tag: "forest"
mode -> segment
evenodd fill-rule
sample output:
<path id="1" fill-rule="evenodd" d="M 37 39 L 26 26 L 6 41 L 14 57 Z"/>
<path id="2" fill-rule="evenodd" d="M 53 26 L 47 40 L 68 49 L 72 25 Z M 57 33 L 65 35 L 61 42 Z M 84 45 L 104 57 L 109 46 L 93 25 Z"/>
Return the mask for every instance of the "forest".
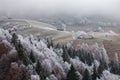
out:
<path id="1" fill-rule="evenodd" d="M 92 45 L 91 46 L 85 43 L 81 44 L 77 44 L 79 45 L 75 48 L 73 47 L 71 43 L 66 44 L 64 45 L 58 44 L 54 44 L 53 41 L 46 38 L 38 37 L 31 35 L 24 38 L 23 36 L 16 34 L 18 33 L 13 33 L 6 30 L 0 29 L 0 80 L 119 80 L 120 76 L 120 65 L 117 54 L 114 55 L 116 56 L 115 60 L 110 60 L 104 46 L 98 46 L 98 44 L 96 43 Z"/>

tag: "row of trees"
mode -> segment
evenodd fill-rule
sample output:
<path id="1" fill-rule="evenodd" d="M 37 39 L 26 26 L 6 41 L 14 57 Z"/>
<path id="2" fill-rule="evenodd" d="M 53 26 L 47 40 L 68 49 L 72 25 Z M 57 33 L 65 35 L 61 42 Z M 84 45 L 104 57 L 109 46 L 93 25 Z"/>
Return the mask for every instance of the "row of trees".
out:
<path id="1" fill-rule="evenodd" d="M 81 49 L 77 50 L 72 47 L 67 47 L 67 45 L 62 45 L 58 44 L 53 46 L 53 42 L 52 41 L 48 41 L 48 48 L 50 48 L 50 44 L 52 44 L 51 48 L 52 46 L 54 49 L 59 48 L 57 49 L 61 49 L 63 50 L 63 54 L 62 55 L 63 61 L 67 62 L 71 64 L 70 61 L 71 58 L 76 58 L 77 56 L 80 60 L 81 61 L 85 64 L 89 65 L 89 66 L 93 65 L 93 63 L 94 65 L 93 68 L 92 73 L 90 73 L 90 71 L 86 68 L 83 74 L 82 75 L 82 80 L 97 80 L 98 77 L 99 79 L 102 75 L 102 72 L 106 69 L 108 69 L 108 65 L 105 60 L 104 62 L 105 59 L 100 58 L 102 59 L 98 61 L 100 62 L 98 63 L 100 63 L 98 67 L 96 66 L 98 65 L 94 64 L 94 60 L 95 61 L 96 60 L 95 55 L 94 56 L 91 52 L 85 51 L 87 50 Z M 67 80 L 80 80 L 80 76 L 76 73 L 77 71 L 72 64 L 71 67 L 68 73 L 67 74 Z M 102 54 L 104 54 L 103 52 Z"/>
<path id="2" fill-rule="evenodd" d="M 12 35 L 11 44 L 14 45 L 16 50 L 18 54 L 18 61 L 19 59 L 22 63 L 23 64 L 27 67 L 28 65 L 32 65 L 32 67 L 35 62 L 36 64 L 36 65 L 34 69 L 33 70 L 35 73 L 36 75 L 36 73 L 40 76 L 41 80 L 45 80 L 45 75 L 43 73 L 43 69 L 39 60 L 35 58 L 35 56 L 33 52 L 34 51 L 28 52 L 26 51 L 28 50 L 26 50 L 18 39 L 18 37 L 15 33 Z M 23 80 L 28 80 L 30 79 L 26 79 L 26 78 Z M 29 74 L 29 76 L 30 76 L 30 75 Z"/>
<path id="3" fill-rule="evenodd" d="M 60 48 L 58 49 L 62 48 L 63 52 L 62 57 L 64 62 L 65 61 L 70 63 L 70 58 L 72 58 L 79 57 L 80 61 L 82 61 L 84 63 L 89 65 L 90 67 L 94 62 L 96 60 L 95 55 L 94 56 L 91 52 L 85 51 L 87 50 L 81 49 L 77 50 L 72 47 L 68 47 L 65 45 L 60 45 L 58 44 L 53 46 L 53 42 L 52 41 L 47 43 L 51 43 L 52 45 L 52 47 L 56 48 Z M 118 60 L 116 61 L 117 60 L 113 60 L 108 63 L 104 60 L 107 60 L 102 58 L 105 58 L 103 57 L 98 60 L 99 62 L 100 63 L 98 69 L 95 64 L 94 66 L 93 69 L 93 74 L 91 75 L 91 79 L 82 79 L 85 80 L 97 80 L 95 79 L 100 78 L 101 75 L 102 77 L 102 73 L 104 70 L 108 70 L 109 69 L 111 73 L 120 75 L 120 64 Z M 90 76 L 90 74 L 88 70 L 86 69 L 84 73 L 86 74 L 83 76 L 88 76 L 84 78 L 89 78 Z M 70 74 L 68 72 L 68 76 L 69 75 L 75 75 L 75 72 L 77 71 L 74 71 L 76 69 L 72 69 L 72 70 L 69 71 L 72 71 L 73 70 L 73 72 Z M 78 78 L 78 75 L 76 74 L 76 78 Z M 72 80 L 72 78 L 73 76 L 69 79 Z M 105 54 L 103 53 L 102 53 L 100 54 Z M 94 54 L 96 54 L 95 52 Z M 73 66 L 71 67 L 73 68 Z M 50 44 L 49 45 L 50 47 Z"/>

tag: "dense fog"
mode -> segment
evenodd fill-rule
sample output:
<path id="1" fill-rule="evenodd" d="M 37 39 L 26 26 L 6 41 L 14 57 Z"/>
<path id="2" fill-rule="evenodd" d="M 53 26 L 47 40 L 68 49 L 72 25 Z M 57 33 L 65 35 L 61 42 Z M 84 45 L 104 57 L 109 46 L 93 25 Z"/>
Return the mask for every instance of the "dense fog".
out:
<path id="1" fill-rule="evenodd" d="M 119 17 L 120 11 L 120 1 L 118 0 L 0 0 L 0 14 L 3 15 L 18 17 L 19 16 L 26 16 L 24 17 L 28 16 L 32 17 L 36 16 L 45 15 L 64 14 L 81 15 L 101 15 L 110 16 Z"/>

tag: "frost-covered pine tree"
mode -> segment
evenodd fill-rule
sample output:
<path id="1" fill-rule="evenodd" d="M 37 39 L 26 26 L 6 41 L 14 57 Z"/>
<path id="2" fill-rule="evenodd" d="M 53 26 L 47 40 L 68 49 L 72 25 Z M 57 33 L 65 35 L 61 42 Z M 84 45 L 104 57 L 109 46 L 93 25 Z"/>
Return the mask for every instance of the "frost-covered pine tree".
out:
<path id="1" fill-rule="evenodd" d="M 68 70 L 67 79 L 65 80 L 79 80 L 80 79 L 78 74 L 77 74 L 75 69 L 73 65 L 71 65 L 71 67 L 69 71 Z"/>
<path id="2" fill-rule="evenodd" d="M 41 80 L 45 80 L 45 77 L 43 73 L 43 69 L 41 64 L 39 60 L 37 60 L 36 68 L 35 69 L 37 73 L 40 77 Z"/>
<path id="3" fill-rule="evenodd" d="M 31 51 L 30 54 L 30 58 L 33 63 L 37 62 L 36 61 L 33 51 Z"/>
<path id="4" fill-rule="evenodd" d="M 87 68 L 86 70 L 85 68 L 84 76 L 83 74 L 83 79 L 81 80 L 92 80 L 90 73 Z"/>

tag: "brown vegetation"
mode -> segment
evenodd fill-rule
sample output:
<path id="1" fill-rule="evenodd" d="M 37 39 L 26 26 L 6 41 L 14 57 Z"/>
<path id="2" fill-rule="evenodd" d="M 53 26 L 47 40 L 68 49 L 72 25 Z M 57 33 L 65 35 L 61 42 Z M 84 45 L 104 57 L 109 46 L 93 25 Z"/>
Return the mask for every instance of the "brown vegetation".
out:
<path id="1" fill-rule="evenodd" d="M 0 42 L 0 57 L 4 54 L 8 54 L 10 52 L 12 48 L 4 43 L 2 42 Z"/>

